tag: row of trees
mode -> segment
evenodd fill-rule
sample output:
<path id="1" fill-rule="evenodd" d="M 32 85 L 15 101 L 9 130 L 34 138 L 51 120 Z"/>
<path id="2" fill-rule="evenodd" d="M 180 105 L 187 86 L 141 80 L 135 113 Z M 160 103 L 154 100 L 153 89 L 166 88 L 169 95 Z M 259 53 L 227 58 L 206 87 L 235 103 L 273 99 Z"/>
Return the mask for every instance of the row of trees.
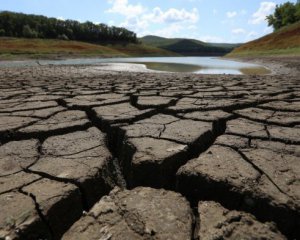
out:
<path id="1" fill-rule="evenodd" d="M 108 42 L 112 43 L 117 42 L 137 43 L 137 38 L 135 33 L 124 28 L 114 27 L 110 27 L 104 24 L 95 24 L 91 22 L 80 23 L 80 22 L 72 20 L 61 20 L 54 18 L 48 18 L 44 16 L 32 15 L 4 11 L 0 13 L 0 36 L 33 38 L 45 38 L 71 40 L 76 40 L 90 42 L 99 42 L 103 43 Z"/>
<path id="2" fill-rule="evenodd" d="M 300 21 L 300 4 L 299 0 L 296 4 L 289 2 L 279 5 L 277 5 L 274 14 L 267 16 L 268 24 L 274 28 L 274 30 L 278 30 L 279 29 L 290 24 L 292 24 L 298 21 Z"/>

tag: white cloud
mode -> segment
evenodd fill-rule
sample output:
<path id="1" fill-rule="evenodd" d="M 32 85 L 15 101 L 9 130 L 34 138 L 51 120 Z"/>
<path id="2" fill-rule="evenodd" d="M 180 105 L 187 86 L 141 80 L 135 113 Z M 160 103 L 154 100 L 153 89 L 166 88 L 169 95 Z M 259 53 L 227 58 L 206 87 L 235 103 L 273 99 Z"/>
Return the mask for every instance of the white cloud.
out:
<path id="1" fill-rule="evenodd" d="M 186 28 L 190 30 L 195 30 L 199 28 L 195 25 L 190 25 Z"/>
<path id="2" fill-rule="evenodd" d="M 146 10 L 141 4 L 133 5 L 128 3 L 128 0 L 108 0 L 109 3 L 112 4 L 112 7 L 106 11 L 109 13 L 117 13 L 123 15 L 127 17 L 133 17 L 142 14 Z"/>
<path id="3" fill-rule="evenodd" d="M 159 7 L 156 7 L 152 9 L 146 9 L 143 5 L 137 4 L 135 5 L 129 4 L 128 0 L 107 0 L 113 6 L 105 12 L 110 13 L 116 13 L 121 15 L 125 17 L 124 21 L 118 25 L 127 28 L 135 32 L 140 36 L 146 34 L 152 34 L 159 35 L 167 37 L 171 37 L 175 34 L 180 32 L 182 29 L 186 28 L 186 24 L 189 24 L 189 29 L 192 30 L 196 29 L 195 23 L 197 23 L 199 18 L 199 14 L 197 8 L 194 8 L 189 11 L 183 8 L 179 9 L 171 8 L 164 11 Z M 163 26 L 158 30 L 150 32 L 146 30 L 147 28 L 155 23 L 159 23 Z"/>
<path id="4" fill-rule="evenodd" d="M 250 24 L 260 24 L 266 21 L 266 16 L 272 13 L 274 10 L 276 6 L 277 5 L 273 2 L 261 2 L 260 5 L 259 9 L 253 14 L 251 19 L 249 21 Z"/>
<path id="5" fill-rule="evenodd" d="M 152 11 L 148 11 L 145 7 L 140 4 L 135 5 L 129 4 L 128 0 L 107 0 L 113 6 L 105 12 L 111 13 L 115 13 L 120 14 L 128 18 L 134 18 L 140 16 L 143 20 L 147 20 L 152 22 L 163 23 L 186 22 L 194 23 L 198 21 L 199 13 L 198 15 L 198 11 L 195 7 L 190 11 L 183 9 L 179 9 L 171 8 L 165 11 L 163 11 L 158 7 L 153 8 Z"/>
<path id="6" fill-rule="evenodd" d="M 207 35 L 199 37 L 200 40 L 206 42 L 215 42 L 213 43 L 218 42 L 224 42 L 222 43 L 226 42 L 223 38 L 216 36 Z"/>
<path id="7" fill-rule="evenodd" d="M 180 32 L 183 28 L 183 26 L 178 24 L 171 24 L 170 26 L 160 29 L 154 32 L 154 35 L 156 35 L 169 38 L 171 37 L 175 37 L 176 34 L 180 33 Z"/>
<path id="8" fill-rule="evenodd" d="M 231 11 L 233 12 L 227 12 L 226 15 L 228 18 L 232 18 L 236 16 L 237 14 L 237 12 L 235 11 Z"/>
<path id="9" fill-rule="evenodd" d="M 122 27 L 127 28 L 134 31 L 138 33 L 138 32 L 142 31 L 148 27 L 149 25 L 150 24 L 146 21 L 141 19 L 137 16 L 138 17 L 133 17 L 127 18 L 119 25 Z"/>
<path id="10" fill-rule="evenodd" d="M 195 7 L 190 11 L 188 11 L 184 9 L 179 9 L 171 8 L 165 11 L 165 12 L 160 9 L 159 7 L 155 7 L 152 11 L 151 13 L 147 14 L 142 18 L 147 19 L 153 22 L 160 23 L 166 23 L 185 22 L 195 23 L 198 21 L 199 17 L 198 11 Z"/>
<path id="11" fill-rule="evenodd" d="M 232 32 L 234 34 L 245 34 L 246 32 L 246 30 L 242 28 L 235 28 L 237 29 L 233 29 Z"/>
<path id="12" fill-rule="evenodd" d="M 171 24 L 166 27 L 161 28 L 157 30 L 152 31 L 146 30 L 144 29 L 143 31 L 139 32 L 139 36 L 151 35 L 155 35 L 164 37 L 168 38 L 179 37 L 183 37 L 181 36 L 181 32 L 184 28 L 183 25 L 174 23 L 175 24 Z"/>
<path id="13" fill-rule="evenodd" d="M 59 20 L 65 21 L 65 18 L 64 18 L 60 16 L 60 17 L 55 18 Z"/>

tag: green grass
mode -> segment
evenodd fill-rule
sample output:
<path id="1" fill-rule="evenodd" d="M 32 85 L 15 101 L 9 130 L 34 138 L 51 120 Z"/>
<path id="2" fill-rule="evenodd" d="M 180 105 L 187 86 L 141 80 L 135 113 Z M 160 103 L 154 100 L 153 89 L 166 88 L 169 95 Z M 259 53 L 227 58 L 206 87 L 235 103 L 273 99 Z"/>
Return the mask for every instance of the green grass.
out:
<path id="1" fill-rule="evenodd" d="M 161 47 L 166 46 L 177 43 L 177 42 L 182 39 L 174 38 L 166 38 L 155 36 L 150 35 L 142 38 L 140 38 L 140 41 L 145 44 L 157 47 Z"/>
<path id="2" fill-rule="evenodd" d="M 8 38 L 2 37 L 0 40 L 0 59 L 21 59 L 34 58 L 32 59 L 41 58 L 63 58 L 70 57 L 68 58 L 77 57 L 119 57 L 142 56 L 174 56 L 176 54 L 157 48 L 140 44 L 132 44 L 104 45 L 94 44 L 76 41 L 68 41 L 49 39 L 36 39 L 14 38 Z"/>

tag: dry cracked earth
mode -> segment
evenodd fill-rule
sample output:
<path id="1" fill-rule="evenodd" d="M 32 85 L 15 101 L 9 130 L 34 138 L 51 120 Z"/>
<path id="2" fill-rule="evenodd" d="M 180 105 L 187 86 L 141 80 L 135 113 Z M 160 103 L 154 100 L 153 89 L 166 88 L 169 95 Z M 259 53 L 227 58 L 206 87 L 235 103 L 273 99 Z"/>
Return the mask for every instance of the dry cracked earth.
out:
<path id="1" fill-rule="evenodd" d="M 123 73 L 98 71 L 96 67 L 73 66 L 0 69 L 0 239 L 56 239 L 123 240 L 252 239 L 299 239 L 300 216 L 300 161 L 300 92 L 299 77 L 282 75 L 272 76 L 212 76 L 142 73 Z"/>

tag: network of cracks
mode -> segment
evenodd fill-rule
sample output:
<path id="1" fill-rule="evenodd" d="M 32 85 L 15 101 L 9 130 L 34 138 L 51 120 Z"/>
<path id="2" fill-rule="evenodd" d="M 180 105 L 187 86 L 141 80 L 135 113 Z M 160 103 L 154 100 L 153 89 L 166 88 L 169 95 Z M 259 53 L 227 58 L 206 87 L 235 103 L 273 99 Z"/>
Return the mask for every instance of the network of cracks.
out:
<path id="1" fill-rule="evenodd" d="M 298 77 L 280 75 L 272 76 L 195 75 L 142 73 L 123 73 L 99 71 L 95 67 L 81 66 L 0 69 L 0 207 L 0 239 L 151 239 L 299 239 L 300 216 L 300 161 L 300 89 Z"/>

